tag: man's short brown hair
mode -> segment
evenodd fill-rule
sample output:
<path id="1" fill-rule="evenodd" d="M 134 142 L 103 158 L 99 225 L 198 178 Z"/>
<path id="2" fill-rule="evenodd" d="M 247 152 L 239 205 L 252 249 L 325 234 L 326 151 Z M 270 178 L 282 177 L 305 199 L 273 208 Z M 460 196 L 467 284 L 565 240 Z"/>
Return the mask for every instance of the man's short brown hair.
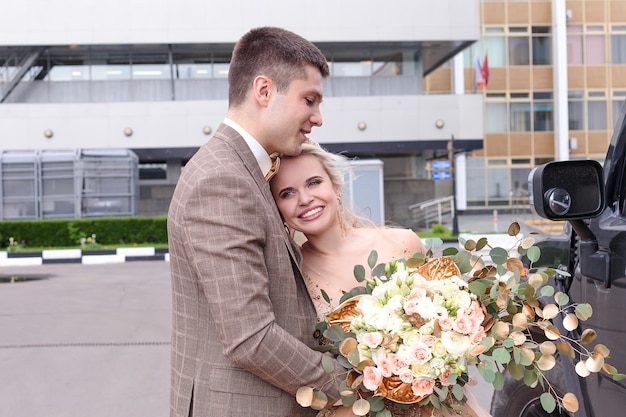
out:
<path id="1" fill-rule="evenodd" d="M 228 75 L 229 83 L 229 107 L 236 107 L 243 102 L 255 78 L 260 75 L 264 75 L 271 79 L 276 85 L 278 92 L 285 92 L 293 80 L 306 78 L 305 66 L 311 65 L 319 69 L 322 77 L 327 77 L 329 73 L 328 63 L 322 52 L 311 42 L 292 32 L 276 27 L 261 27 L 251 30 L 242 37 L 236 45 L 233 52 Z"/>

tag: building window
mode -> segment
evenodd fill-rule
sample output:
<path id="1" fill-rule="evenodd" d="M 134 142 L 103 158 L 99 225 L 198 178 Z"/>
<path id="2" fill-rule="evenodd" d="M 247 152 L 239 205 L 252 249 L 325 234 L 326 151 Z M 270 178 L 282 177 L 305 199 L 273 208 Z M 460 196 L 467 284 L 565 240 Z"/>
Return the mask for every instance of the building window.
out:
<path id="1" fill-rule="evenodd" d="M 594 93 L 600 93 L 603 97 L 604 93 L 602 92 L 590 92 L 589 95 L 590 99 L 587 103 L 587 122 L 588 120 L 587 129 L 590 130 L 607 130 L 607 104 L 606 99 L 596 99 L 599 95 L 594 97 Z"/>
<path id="2" fill-rule="evenodd" d="M 510 132 L 527 132 L 531 131 L 531 108 L 528 93 L 511 93 L 510 114 Z"/>
<path id="3" fill-rule="evenodd" d="M 551 65 L 552 61 L 551 42 L 552 42 L 551 33 L 551 28 L 548 26 L 532 26 L 532 53 L 533 65 Z"/>
<path id="4" fill-rule="evenodd" d="M 583 65 L 583 33 L 581 25 L 567 25 L 567 54 L 568 64 L 573 65 Z"/>
<path id="5" fill-rule="evenodd" d="M 529 47 L 528 28 L 526 27 L 509 27 L 508 49 L 509 65 L 512 66 L 516 66 L 529 65 L 530 63 Z"/>
<path id="6" fill-rule="evenodd" d="M 489 67 L 504 67 L 506 64 L 505 41 L 504 32 L 504 27 L 486 27 L 483 39 L 483 53 L 488 55 L 489 63 Z M 473 66 L 475 60 L 469 65 Z"/>
<path id="7" fill-rule="evenodd" d="M 584 95 L 583 91 L 568 91 L 568 120 L 569 130 L 584 130 Z"/>
<path id="8" fill-rule="evenodd" d="M 166 162 L 153 162 L 149 163 L 138 163 L 139 173 L 139 180 L 167 180 L 167 166 Z"/>
<path id="9" fill-rule="evenodd" d="M 586 64 L 591 65 L 604 65 L 606 62 L 605 39 L 604 28 L 601 26 L 587 26 L 587 33 L 585 37 L 586 41 L 585 55 L 586 57 Z"/>
<path id="10" fill-rule="evenodd" d="M 533 131 L 553 131 L 553 111 L 552 92 L 533 92 Z"/>
<path id="11" fill-rule="evenodd" d="M 491 102 L 487 101 L 485 108 L 485 133 L 507 133 L 507 111 L 506 102 Z"/>
<path id="12" fill-rule="evenodd" d="M 612 29 L 613 32 L 622 32 L 620 33 L 612 33 L 611 38 L 611 64 L 626 64 L 626 26 L 613 26 Z"/>

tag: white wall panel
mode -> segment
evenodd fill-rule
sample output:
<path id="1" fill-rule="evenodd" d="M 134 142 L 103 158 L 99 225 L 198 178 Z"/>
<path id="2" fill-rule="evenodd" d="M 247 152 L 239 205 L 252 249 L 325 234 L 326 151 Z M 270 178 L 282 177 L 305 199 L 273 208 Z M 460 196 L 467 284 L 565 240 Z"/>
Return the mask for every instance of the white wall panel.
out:
<path id="1" fill-rule="evenodd" d="M 136 148 L 198 147 L 209 138 L 201 132 L 205 126 L 210 126 L 214 132 L 228 110 L 226 101 L 184 101 L 178 102 L 75 103 L 65 104 L 4 104 L 0 106 L 0 149 Z M 387 141 L 448 140 L 453 133 L 456 139 L 482 139 L 482 124 L 476 121 L 482 119 L 482 100 L 480 95 L 466 95 L 454 96 L 437 96 L 400 96 L 329 98 L 322 103 L 323 127 L 314 129 L 310 137 L 322 143 L 352 142 L 361 143 Z M 439 119 L 444 120 L 444 127 L 438 130 L 434 123 Z M 45 129 L 52 129 L 53 137 L 49 139 L 44 136 Z M 132 136 L 128 137 L 123 134 L 126 127 L 133 130 Z M 359 122 L 365 122 L 367 126 L 363 131 L 358 129 Z"/>

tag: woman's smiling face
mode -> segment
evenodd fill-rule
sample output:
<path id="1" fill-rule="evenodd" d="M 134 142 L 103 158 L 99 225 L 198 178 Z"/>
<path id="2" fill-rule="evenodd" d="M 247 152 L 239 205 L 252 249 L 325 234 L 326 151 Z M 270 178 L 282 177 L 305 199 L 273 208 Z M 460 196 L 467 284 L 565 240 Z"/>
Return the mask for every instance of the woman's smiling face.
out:
<path id="1" fill-rule="evenodd" d="M 281 159 L 280 169 L 271 182 L 272 193 L 279 210 L 288 226 L 307 235 L 312 235 L 322 233 L 337 222 L 338 196 L 339 186 L 333 184 L 321 161 L 316 156 L 309 154 L 303 154 L 296 157 Z"/>

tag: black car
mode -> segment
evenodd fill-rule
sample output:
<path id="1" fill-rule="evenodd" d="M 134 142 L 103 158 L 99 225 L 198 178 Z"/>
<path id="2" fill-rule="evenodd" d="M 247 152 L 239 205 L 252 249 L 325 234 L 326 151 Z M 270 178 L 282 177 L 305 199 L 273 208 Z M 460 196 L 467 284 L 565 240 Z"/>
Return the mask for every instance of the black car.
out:
<path id="1" fill-rule="evenodd" d="M 608 362 L 622 373 L 626 372 L 626 121 L 623 107 L 621 117 L 616 126 L 603 167 L 598 162 L 589 160 L 574 160 L 548 163 L 534 169 L 529 176 L 530 204 L 541 217 L 553 220 L 566 220 L 568 228 L 563 237 L 546 239 L 540 243 L 545 265 L 567 270 L 571 276 L 558 278 L 555 285 L 568 294 L 573 302 L 590 303 L 593 308 L 593 315 L 569 336 L 577 338 L 587 326 L 598 331 L 598 342 L 606 345 L 611 353 Z M 544 411 L 538 399 L 544 391 L 541 386 L 532 389 L 506 375 L 504 389 L 494 392 L 490 411 L 494 417 L 570 416 L 575 417 L 602 417 L 626 415 L 626 381 L 617 382 L 608 374 L 601 372 L 582 378 L 577 375 L 569 359 L 560 357 L 556 368 L 547 373 L 549 379 L 559 393 L 571 392 L 577 395 L 580 406 L 579 411 L 573 414 L 557 408 L 551 415 Z"/>

